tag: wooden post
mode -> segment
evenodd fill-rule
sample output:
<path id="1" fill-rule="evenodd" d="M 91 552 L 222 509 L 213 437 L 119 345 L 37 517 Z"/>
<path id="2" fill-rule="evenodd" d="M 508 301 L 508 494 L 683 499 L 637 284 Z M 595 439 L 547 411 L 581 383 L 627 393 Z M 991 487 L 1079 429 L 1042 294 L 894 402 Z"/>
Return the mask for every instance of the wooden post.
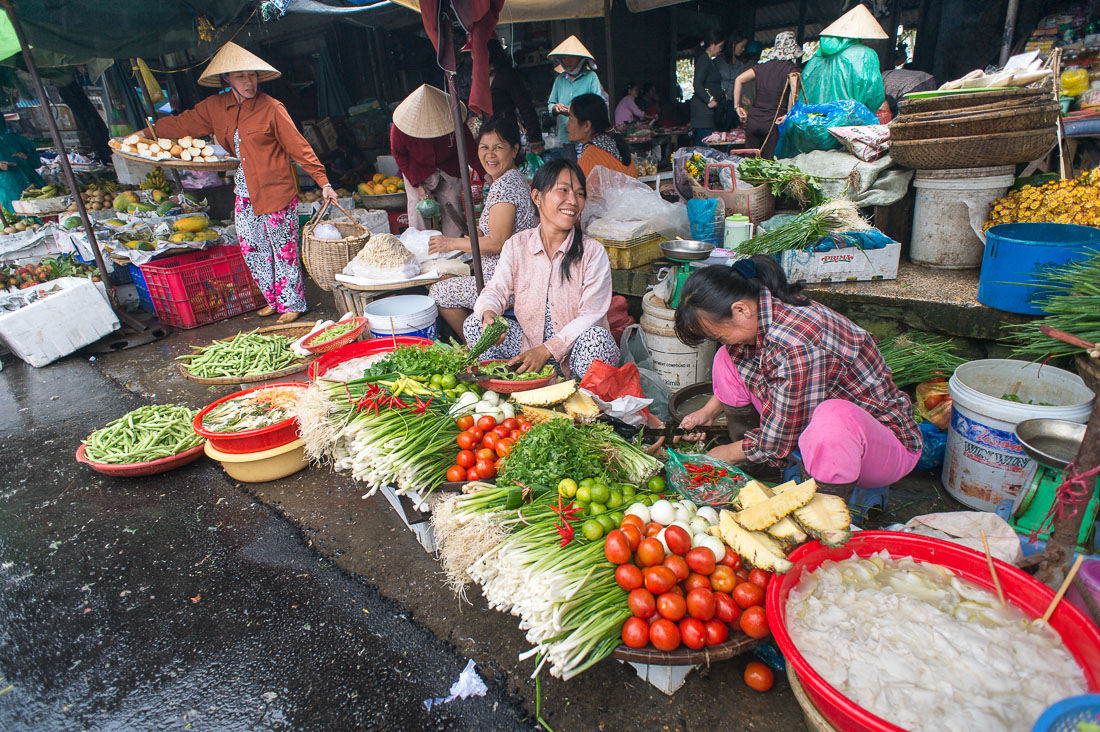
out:
<path id="1" fill-rule="evenodd" d="M 459 166 L 459 176 L 462 187 L 462 197 L 471 245 L 472 263 L 476 290 L 479 294 L 484 287 L 484 280 L 479 241 L 479 233 L 474 219 L 472 197 L 472 185 L 469 170 L 465 136 L 463 128 L 464 124 L 459 111 L 459 104 L 454 84 L 454 72 L 446 72 L 446 78 L 450 101 Z"/>
<path id="2" fill-rule="evenodd" d="M 616 90 L 614 68 L 612 39 L 611 26 L 611 0 L 604 0 L 605 49 L 607 60 L 607 73 L 608 85 L 607 89 L 608 97 L 608 108 L 610 120 L 614 121 L 614 112 L 616 100 L 615 96 Z"/>

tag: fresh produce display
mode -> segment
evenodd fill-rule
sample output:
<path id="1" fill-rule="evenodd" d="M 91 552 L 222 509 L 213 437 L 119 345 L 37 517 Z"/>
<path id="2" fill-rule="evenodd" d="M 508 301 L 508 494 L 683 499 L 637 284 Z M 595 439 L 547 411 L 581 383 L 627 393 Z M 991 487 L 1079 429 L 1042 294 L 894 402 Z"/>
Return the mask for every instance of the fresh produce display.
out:
<path id="1" fill-rule="evenodd" d="M 44 186 L 38 187 L 31 186 L 25 189 L 21 192 L 20 200 L 42 200 L 69 195 L 69 190 L 63 183 L 50 183 Z"/>
<path id="2" fill-rule="evenodd" d="M 86 458 L 93 462 L 117 465 L 145 462 L 173 456 L 202 444 L 203 439 L 194 433 L 191 425 L 196 412 L 186 407 L 173 405 L 152 405 L 139 408 L 109 423 L 104 427 L 92 433 L 84 440 Z"/>
<path id="3" fill-rule="evenodd" d="M 589 541 L 596 541 L 617 527 L 622 520 L 624 507 L 634 504 L 636 496 L 638 502 L 647 506 L 651 500 L 647 495 L 638 495 L 636 486 L 628 483 L 618 483 L 608 484 L 601 476 L 583 478 L 578 481 L 571 478 L 564 478 L 558 483 L 557 490 L 562 499 L 570 502 L 562 516 L 564 525 L 567 519 L 575 520 L 581 531 L 579 535 Z"/>
<path id="4" fill-rule="evenodd" d="M 786 600 L 786 626 L 792 641 L 807 662 L 838 691 L 863 708 L 903 729 L 919 732 L 948 729 L 1012 731 L 1032 729 L 1032 724 L 1048 706 L 1066 697 L 1087 692 L 1084 674 L 1059 638 L 1045 623 L 1033 622 L 1013 606 L 1004 607 L 993 593 L 963 580 L 944 567 L 906 557 L 891 558 L 885 550 L 876 556 L 825 562 L 813 572 L 805 572 Z"/>
<path id="5" fill-rule="evenodd" d="M 249 392 L 223 402 L 204 415 L 202 421 L 202 428 L 210 432 L 223 433 L 233 433 L 254 430 L 272 426 L 293 417 L 292 411 L 300 392 L 300 388 L 281 387 L 277 386 Z"/>
<path id="6" fill-rule="evenodd" d="M 1042 286 L 1048 295 L 1042 305 L 1045 317 L 1013 327 L 1011 339 L 1017 344 L 1012 356 L 1038 359 L 1051 355 L 1070 355 L 1081 353 L 1083 349 L 1046 335 L 1039 328 L 1044 324 L 1078 337 L 1090 343 L 1100 343 L 1100 253 L 1090 258 L 1050 269 L 1041 275 Z"/>
<path id="7" fill-rule="evenodd" d="M 35 217 L 27 217 L 16 214 L 4 207 L 3 211 L 5 219 L 9 224 L 3 228 L 3 234 L 8 235 L 20 233 L 24 231 L 37 231 L 43 227 L 41 220 Z"/>
<path id="8" fill-rule="evenodd" d="M 0 286 L 7 288 L 15 288 L 24 289 L 62 277 L 90 277 L 95 281 L 100 281 L 98 269 L 94 264 L 83 264 L 69 255 L 63 255 L 55 258 L 48 258 L 39 263 L 22 266 L 0 266 Z"/>
<path id="9" fill-rule="evenodd" d="M 320 189 L 316 189 L 302 191 L 299 197 L 300 203 L 309 204 L 319 202 L 323 200 L 323 196 Z M 339 198 L 348 198 L 352 196 L 352 192 L 346 188 L 341 187 L 334 190 Z"/>
<path id="10" fill-rule="evenodd" d="M 396 176 L 388 177 L 381 173 L 377 173 L 368 181 L 357 184 L 357 192 L 362 195 L 383 195 L 404 192 L 405 188 L 405 184 L 403 178 Z"/>
<path id="11" fill-rule="evenodd" d="M 535 380 L 549 377 L 555 375 L 555 369 L 553 365 L 548 364 L 538 371 L 522 373 L 517 373 L 509 367 L 506 361 L 482 361 L 475 370 L 487 379 L 514 381 L 524 381 Z"/>
<path id="12" fill-rule="evenodd" d="M 773 195 L 777 197 L 784 195 L 791 197 L 801 206 L 816 206 L 824 201 L 823 190 L 820 184 L 813 176 L 805 174 L 796 166 L 765 158 L 746 158 L 739 163 L 737 169 L 738 177 L 751 185 L 768 184 Z"/>
<path id="13" fill-rule="evenodd" d="M 118 185 L 114 182 L 97 180 L 83 187 L 80 194 L 86 208 L 90 211 L 108 210 L 113 208 L 114 198 L 118 191 Z M 78 211 L 75 202 L 67 208 L 67 213 L 74 214 Z"/>
<path id="14" fill-rule="evenodd" d="M 1023 222 L 1048 222 L 1100 226 L 1100 169 L 1093 168 L 1074 179 L 1063 179 L 1050 182 L 1040 186 L 1024 186 L 995 201 L 984 229 L 1000 224 Z"/>
<path id="15" fill-rule="evenodd" d="M 196 351 L 176 358 L 185 362 L 185 368 L 191 375 L 203 378 L 228 377 L 237 377 L 271 373 L 288 367 L 298 359 L 290 350 L 291 339 L 282 336 L 261 334 L 256 331 L 239 333 L 230 340 L 216 341 L 206 346 L 191 346 Z"/>
<path id="16" fill-rule="evenodd" d="M 173 193 L 172 184 L 168 180 L 162 168 L 156 165 L 141 183 L 140 189 L 150 191 L 159 192 L 165 198 L 158 201 L 155 196 L 154 201 L 160 203 Z"/>
<path id="17" fill-rule="evenodd" d="M 879 345 L 880 352 L 896 385 L 902 388 L 930 380 L 937 377 L 949 378 L 957 367 L 967 362 L 956 354 L 953 339 L 922 331 L 908 331 L 883 341 Z"/>
<path id="18" fill-rule="evenodd" d="M 871 226 L 859 215 L 856 205 L 846 199 L 827 201 L 804 212 L 771 230 L 757 235 L 740 244 L 736 250 L 742 254 L 773 254 L 793 250 L 801 251 L 810 250 L 822 237 L 839 238 L 844 232 L 869 230 Z"/>
<path id="19" fill-rule="evenodd" d="M 353 331 L 360 326 L 361 323 L 349 322 L 340 322 L 320 331 L 309 338 L 305 343 L 309 345 L 316 345 L 337 339 Z"/>
<path id="20" fill-rule="evenodd" d="M 450 412 L 474 410 L 464 414 L 456 420 L 456 426 L 460 431 L 455 440 L 459 450 L 452 465 L 446 473 L 447 481 L 486 481 L 495 478 L 503 460 L 509 456 L 513 448 L 525 433 L 533 428 L 530 423 L 516 418 L 511 406 L 492 391 L 487 391 L 480 402 L 472 392 L 462 395 L 467 401 L 460 400 Z"/>
<path id="21" fill-rule="evenodd" d="M 185 137 L 173 140 L 168 138 L 150 139 L 133 133 L 121 140 L 113 139 L 108 143 L 111 148 L 154 161 L 161 160 L 173 160 L 183 162 L 216 162 L 235 159 L 228 156 L 219 158 L 211 144 L 207 140 L 200 138 Z"/>

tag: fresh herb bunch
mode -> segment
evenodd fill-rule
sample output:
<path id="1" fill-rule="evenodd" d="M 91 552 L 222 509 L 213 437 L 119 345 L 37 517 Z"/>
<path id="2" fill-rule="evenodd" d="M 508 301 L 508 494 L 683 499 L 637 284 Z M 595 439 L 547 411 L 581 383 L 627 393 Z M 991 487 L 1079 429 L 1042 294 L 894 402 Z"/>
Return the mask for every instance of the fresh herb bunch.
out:
<path id="1" fill-rule="evenodd" d="M 868 230 L 871 226 L 859 216 L 857 208 L 851 201 L 840 199 L 828 201 L 808 210 L 771 230 L 753 237 L 739 245 L 737 252 L 741 254 L 775 254 L 790 250 L 808 250 L 823 237 L 840 238 L 843 232 Z"/>
<path id="2" fill-rule="evenodd" d="M 1044 324 L 1094 343 L 1100 342 L 1100 252 L 1096 252 L 1090 258 L 1050 269 L 1041 274 L 1039 286 L 1047 293 L 1047 299 L 1041 304 L 1046 317 L 1013 327 L 1012 339 L 1018 343 L 1012 355 L 1016 357 L 1042 358 L 1048 355 L 1072 355 L 1084 352 L 1081 348 L 1050 337 L 1040 331 L 1040 326 Z"/>
<path id="3" fill-rule="evenodd" d="M 408 346 L 399 346 L 385 358 L 370 365 L 364 372 L 364 377 L 372 379 L 395 374 L 401 374 L 414 376 L 436 374 L 457 374 L 466 368 L 469 353 L 463 348 L 437 342 L 428 347 Z"/>
<path id="4" fill-rule="evenodd" d="M 479 368 L 480 372 L 493 379 L 515 381 L 527 381 L 550 377 L 555 373 L 554 365 L 548 364 L 538 371 L 519 374 L 510 368 L 505 360 L 486 363 L 482 363 Z"/>
<path id="5" fill-rule="evenodd" d="M 909 331 L 888 339 L 879 344 L 879 350 L 886 364 L 890 368 L 894 382 L 899 388 L 920 383 L 937 376 L 950 377 L 956 368 L 967 361 L 954 353 L 954 343 L 952 339 L 921 331 Z"/>
<path id="6" fill-rule="evenodd" d="M 737 169 L 739 177 L 746 182 L 756 185 L 767 183 L 774 196 L 786 195 L 792 198 L 801 206 L 816 206 L 824 201 L 823 190 L 819 182 L 812 176 L 805 173 L 795 166 L 761 158 L 749 158 L 741 161 Z"/>
<path id="7" fill-rule="evenodd" d="M 604 453 L 599 441 L 591 439 L 587 430 L 567 419 L 551 419 L 533 427 L 513 446 L 511 454 L 505 459 L 498 475 L 498 483 L 502 485 L 521 483 L 527 486 L 555 487 L 562 477 L 571 476 L 591 477 L 604 475 L 609 472 Z M 608 476 L 617 481 L 619 476 Z"/>

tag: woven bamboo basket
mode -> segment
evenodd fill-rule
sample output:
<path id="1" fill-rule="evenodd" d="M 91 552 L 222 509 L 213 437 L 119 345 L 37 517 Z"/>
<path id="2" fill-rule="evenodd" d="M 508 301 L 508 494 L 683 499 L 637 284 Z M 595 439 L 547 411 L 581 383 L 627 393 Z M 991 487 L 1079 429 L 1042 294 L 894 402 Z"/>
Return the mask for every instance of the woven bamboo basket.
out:
<path id="1" fill-rule="evenodd" d="M 1051 89 L 1013 88 L 1009 89 L 985 91 L 976 90 L 971 93 L 949 94 L 940 96 L 917 99 L 904 99 L 899 104 L 899 112 L 903 114 L 960 109 L 977 105 L 984 105 L 1009 100 L 1019 100 L 1030 97 L 1051 96 Z"/>
<path id="2" fill-rule="evenodd" d="M 964 112 L 940 113 L 936 116 L 916 115 L 917 119 L 911 119 L 906 116 L 900 117 L 890 124 L 891 142 L 924 140 L 938 138 L 972 136 L 1054 127 L 1060 115 L 1060 106 L 1052 101 L 1039 105 L 974 114 Z"/>
<path id="3" fill-rule="evenodd" d="M 354 258 L 367 242 L 371 235 L 370 230 L 358 222 L 338 203 L 326 201 L 303 228 L 302 235 L 302 256 L 308 275 L 325 291 L 331 291 L 336 283 L 335 275 L 342 272 L 348 263 Z M 348 221 L 329 221 L 344 237 L 340 240 L 321 239 L 313 235 L 314 228 L 322 222 L 330 204 L 336 206 L 348 219 Z"/>
<path id="4" fill-rule="evenodd" d="M 768 185 L 763 184 L 747 189 L 721 190 L 711 188 L 709 179 L 711 170 L 715 170 L 715 178 L 719 177 L 717 169 L 724 167 L 730 168 L 734 181 L 736 181 L 736 165 L 724 163 L 708 163 L 705 170 L 703 185 L 698 185 L 693 179 L 689 182 L 695 198 L 717 198 L 723 202 L 726 216 L 735 213 L 747 216 L 752 223 L 758 223 L 771 217 L 775 209 L 775 199 Z M 739 154 L 757 152 L 756 151 L 738 151 Z"/>
<path id="5" fill-rule="evenodd" d="M 921 170 L 933 170 L 995 166 L 1030 162 L 1046 154 L 1056 143 L 1057 127 L 1021 131 L 913 141 L 891 141 L 890 154 L 894 162 L 903 167 Z"/>

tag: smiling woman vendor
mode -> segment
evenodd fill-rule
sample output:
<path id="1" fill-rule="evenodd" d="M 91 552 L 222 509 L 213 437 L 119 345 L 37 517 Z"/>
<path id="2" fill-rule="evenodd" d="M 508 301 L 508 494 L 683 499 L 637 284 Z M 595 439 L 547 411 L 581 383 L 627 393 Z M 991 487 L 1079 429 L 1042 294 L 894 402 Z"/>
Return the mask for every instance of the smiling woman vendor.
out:
<path id="1" fill-rule="evenodd" d="M 500 342 L 484 354 L 485 359 L 509 359 L 519 373 L 538 371 L 552 358 L 565 374 L 581 378 L 595 359 L 617 366 L 620 352 L 611 334 L 606 316 L 612 298 L 610 262 L 602 244 L 582 234 L 578 221 L 585 204 L 585 177 L 575 162 L 558 159 L 541 166 L 532 182 L 532 198 L 539 215 L 539 226 L 516 234 L 505 243 L 495 273 L 474 304 L 474 313 L 464 322 L 464 334 L 469 344 L 478 341 L 485 325 L 504 312 L 513 297 L 517 323 L 510 326 Z"/>
<path id="2" fill-rule="evenodd" d="M 759 427 L 745 430 L 738 441 L 712 449 L 709 455 L 730 462 L 784 464 L 795 448 L 801 452 L 803 476 L 812 476 L 823 491 L 849 498 L 854 487 L 886 487 L 912 471 L 921 454 L 921 439 L 908 397 L 896 387 L 872 337 L 848 319 L 799 294 L 800 286 L 789 284 L 779 265 L 767 256 L 758 256 L 736 262 L 733 267 L 711 266 L 692 274 L 685 284 L 675 322 L 678 339 L 691 346 L 710 338 L 724 345 L 715 355 L 713 370 L 714 395 L 703 408 L 686 416 L 680 424 L 686 430 L 711 423 L 725 408 L 735 439 L 734 424 L 749 428 L 758 416 Z"/>

